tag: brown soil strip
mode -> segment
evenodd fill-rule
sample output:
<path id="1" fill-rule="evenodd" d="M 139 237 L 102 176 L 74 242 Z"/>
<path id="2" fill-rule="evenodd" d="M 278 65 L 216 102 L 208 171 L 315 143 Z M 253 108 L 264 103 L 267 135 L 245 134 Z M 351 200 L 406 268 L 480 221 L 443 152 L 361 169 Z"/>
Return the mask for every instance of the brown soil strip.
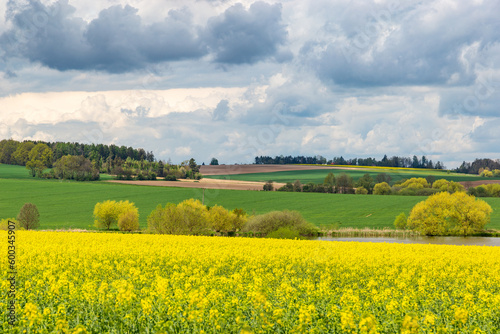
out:
<path id="1" fill-rule="evenodd" d="M 230 180 L 208 179 L 203 179 L 198 181 L 192 180 L 166 181 L 161 180 L 151 181 L 135 181 L 117 180 L 105 181 L 108 182 L 126 184 L 150 186 L 161 186 L 176 187 L 195 188 L 218 189 L 245 190 L 263 190 L 264 182 L 256 182 L 246 181 Z M 275 189 L 285 185 L 284 183 L 274 183 Z"/>
<path id="2" fill-rule="evenodd" d="M 471 187 L 475 187 L 480 185 L 493 184 L 500 184 L 500 180 L 479 180 L 477 181 L 466 181 L 458 182 L 461 184 L 467 189 Z"/>

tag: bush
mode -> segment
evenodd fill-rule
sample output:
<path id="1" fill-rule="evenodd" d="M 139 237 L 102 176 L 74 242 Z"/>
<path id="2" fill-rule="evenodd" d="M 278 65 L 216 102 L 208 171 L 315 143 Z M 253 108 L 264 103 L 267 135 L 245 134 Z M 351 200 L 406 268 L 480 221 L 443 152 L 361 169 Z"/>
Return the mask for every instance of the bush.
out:
<path id="1" fill-rule="evenodd" d="M 480 186 L 469 188 L 468 193 L 470 195 L 477 197 L 490 197 L 491 195 L 488 190 L 484 185 L 480 185 Z"/>
<path id="2" fill-rule="evenodd" d="M 410 213 L 407 224 L 410 229 L 414 230 L 426 235 L 462 235 L 464 236 L 481 231 L 490 220 L 491 208 L 487 203 L 463 192 L 458 192 L 451 194 L 447 192 L 441 192 L 431 196 L 426 200 L 416 204 Z"/>
<path id="3" fill-rule="evenodd" d="M 355 193 L 356 194 L 368 194 L 368 190 L 362 186 L 360 186 L 356 188 Z"/>
<path id="4" fill-rule="evenodd" d="M 285 185 L 277 189 L 277 191 L 293 192 L 294 190 L 293 184 L 291 182 L 287 182 Z"/>
<path id="5" fill-rule="evenodd" d="M 137 212 L 137 209 L 134 204 L 128 201 L 121 201 L 117 202 L 113 200 L 109 200 L 102 202 L 95 204 L 93 215 L 94 215 L 94 225 L 98 228 L 106 228 L 108 231 L 112 225 L 117 224 L 122 214 L 131 211 Z"/>
<path id="6" fill-rule="evenodd" d="M 268 238 L 283 239 L 300 239 L 302 238 L 297 230 L 293 230 L 287 227 L 283 227 L 279 228 L 275 231 L 270 232 L 266 237 Z"/>
<path id="7" fill-rule="evenodd" d="M 440 191 L 446 191 L 450 193 L 453 193 L 459 191 L 465 191 L 465 188 L 459 183 L 453 181 L 449 181 L 445 179 L 440 179 L 436 181 L 435 181 L 432 186 L 433 189 L 437 189 Z"/>
<path id="8" fill-rule="evenodd" d="M 317 234 L 318 230 L 315 226 L 305 220 L 298 211 L 275 211 L 265 214 L 252 217 L 248 222 L 243 229 L 243 232 L 249 232 L 258 233 L 265 236 L 274 231 L 276 231 L 280 228 L 288 228 L 292 230 L 296 230 L 299 234 L 304 236 Z"/>
<path id="9" fill-rule="evenodd" d="M 394 226 L 398 229 L 406 229 L 407 227 L 407 218 L 405 214 L 406 213 L 400 213 L 396 218 L 394 222 Z"/>
<path id="10" fill-rule="evenodd" d="M 390 195 L 392 192 L 391 188 L 387 182 L 382 182 L 376 184 L 373 189 L 373 194 L 376 195 Z"/>
<path id="11" fill-rule="evenodd" d="M 430 188 L 430 184 L 428 182 L 425 178 L 411 178 L 409 179 L 399 185 L 403 188 L 407 188 L 415 190 L 425 188 Z"/>
<path id="12" fill-rule="evenodd" d="M 272 191 L 274 190 L 273 181 L 268 181 L 264 184 L 263 189 L 265 191 Z"/>
<path id="13" fill-rule="evenodd" d="M 151 212 L 147 219 L 148 224 L 148 228 L 152 233 L 167 234 L 186 234 L 184 228 L 183 224 L 184 220 L 181 213 L 177 208 L 177 205 L 172 203 L 168 203 L 163 209 L 161 205 L 157 205 L 156 209 Z"/>
<path id="14" fill-rule="evenodd" d="M 137 208 L 135 208 L 135 209 L 124 212 L 121 214 L 118 220 L 118 226 L 121 232 L 122 231 L 135 231 L 139 229 L 139 216 Z"/>
<path id="15" fill-rule="evenodd" d="M 15 224 L 15 229 L 17 230 L 21 228 L 21 226 L 18 220 L 14 218 L 7 218 L 5 219 L 1 219 L 0 222 L 0 230 L 8 230 L 9 228 L 9 221 L 14 222 Z"/>
<path id="16" fill-rule="evenodd" d="M 38 210 L 35 204 L 29 203 L 25 203 L 27 204 L 24 204 L 19 213 L 17 217 L 17 219 L 21 227 L 27 230 L 35 229 L 40 226 L 39 225 L 39 219 L 40 215 Z"/>
<path id="17" fill-rule="evenodd" d="M 177 181 L 177 178 L 175 174 L 167 174 L 164 178 L 165 181 Z"/>
<path id="18" fill-rule="evenodd" d="M 429 196 L 439 192 L 441 191 L 439 189 L 427 188 L 423 188 L 415 191 L 415 195 L 420 196 Z"/>
<path id="19" fill-rule="evenodd" d="M 411 188 L 401 188 L 397 193 L 398 195 L 405 196 L 415 196 L 417 194 L 416 191 L 417 189 Z M 420 189 L 417 190 L 420 190 L 424 188 L 422 188 Z"/>

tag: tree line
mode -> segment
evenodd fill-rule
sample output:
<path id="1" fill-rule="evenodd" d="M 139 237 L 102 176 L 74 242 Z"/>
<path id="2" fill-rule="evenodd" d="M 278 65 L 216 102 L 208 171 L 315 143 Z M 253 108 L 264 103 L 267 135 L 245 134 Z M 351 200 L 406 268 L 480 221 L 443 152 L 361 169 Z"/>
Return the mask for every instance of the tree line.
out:
<path id="1" fill-rule="evenodd" d="M 500 170 L 500 159 L 491 160 L 493 159 L 483 158 L 485 159 L 476 159 L 472 162 L 467 162 L 463 161 L 463 163 L 457 168 L 453 171 L 460 173 L 473 174 L 480 174 L 485 170 L 489 171 Z M 488 174 L 484 176 L 489 176 Z"/>
<path id="2" fill-rule="evenodd" d="M 380 161 L 374 158 L 358 158 L 346 159 L 341 156 L 328 160 L 324 157 L 320 155 L 314 156 L 285 156 L 282 155 L 273 157 L 265 156 L 259 156 L 255 157 L 255 164 L 317 164 L 346 165 L 369 166 L 392 167 L 417 168 L 438 169 L 446 169 L 443 163 L 439 161 L 435 163 L 431 160 L 422 155 L 421 159 L 414 155 L 413 157 L 404 157 L 394 156 L 389 158 L 386 154 Z"/>
<path id="3" fill-rule="evenodd" d="M 194 159 L 187 160 L 178 165 L 174 165 L 170 162 L 157 161 L 152 153 L 141 148 L 137 149 L 124 146 L 97 144 L 88 144 L 64 142 L 26 141 L 21 142 L 11 139 L 0 141 L 0 163 L 25 166 L 33 177 L 47 178 L 70 179 L 80 181 L 91 181 L 100 179 L 100 173 L 106 173 L 115 175 L 117 179 L 132 179 L 143 180 L 148 179 L 153 180 L 160 176 L 170 181 L 184 178 L 199 179 L 203 176 L 199 172 L 199 168 Z"/>

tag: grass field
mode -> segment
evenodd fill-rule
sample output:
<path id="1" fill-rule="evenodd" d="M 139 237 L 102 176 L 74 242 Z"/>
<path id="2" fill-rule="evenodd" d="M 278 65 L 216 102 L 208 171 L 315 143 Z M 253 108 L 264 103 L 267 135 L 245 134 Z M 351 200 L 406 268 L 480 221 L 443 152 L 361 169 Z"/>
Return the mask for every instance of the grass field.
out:
<path id="1" fill-rule="evenodd" d="M 53 229 L 60 228 L 74 228 L 93 229 L 92 211 L 96 203 L 105 200 L 131 200 L 139 209 L 141 227 L 147 227 L 147 216 L 158 204 L 177 203 L 189 198 L 202 199 L 203 193 L 202 189 L 126 185 L 101 182 L 74 182 L 16 177 L 20 170 L 25 171 L 24 167 L 0 165 L 0 218 L 15 217 L 24 203 L 31 202 L 38 206 L 41 216 L 41 228 Z M 321 227 L 327 228 L 336 227 L 375 228 L 392 227 L 395 216 L 402 212 L 408 213 L 414 205 L 426 197 L 324 194 L 316 193 L 288 193 L 206 189 L 204 197 L 206 205 L 221 205 L 229 209 L 242 208 L 250 214 L 260 214 L 275 210 L 298 210 L 309 221 Z M 490 228 L 500 229 L 500 198 L 485 199 L 494 209 Z"/>
<path id="2" fill-rule="evenodd" d="M 281 183 L 292 182 L 299 179 L 303 184 L 308 182 L 319 183 L 323 182 L 328 173 L 332 172 L 337 176 L 341 173 L 346 173 L 356 180 L 368 173 L 375 179 L 378 174 L 383 173 L 390 175 L 392 179 L 391 183 L 404 179 L 415 177 L 424 177 L 431 175 L 438 179 L 445 179 L 457 182 L 462 181 L 472 181 L 484 179 L 476 175 L 472 175 L 453 173 L 448 173 L 445 171 L 433 170 L 397 169 L 363 168 L 358 168 L 354 169 L 326 169 L 287 171 L 267 173 L 238 174 L 234 175 L 213 175 L 205 176 L 206 178 L 225 179 L 248 181 L 256 181 L 265 182 L 270 180 Z"/>

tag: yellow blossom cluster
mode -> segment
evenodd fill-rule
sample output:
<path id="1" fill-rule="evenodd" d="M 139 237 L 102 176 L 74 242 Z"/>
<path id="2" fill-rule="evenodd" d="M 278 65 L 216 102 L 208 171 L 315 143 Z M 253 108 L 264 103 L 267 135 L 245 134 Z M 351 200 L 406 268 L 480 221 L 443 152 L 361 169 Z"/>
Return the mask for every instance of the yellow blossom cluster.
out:
<path id="1" fill-rule="evenodd" d="M 16 324 L 10 325 L 4 311 L 0 322 L 0 333 L 372 333 L 498 333 L 500 326 L 500 248 L 494 247 L 392 244 L 188 236 L 18 231 L 17 238 Z M 0 308 L 7 309 L 6 293 L 9 282 L 2 279 Z M 0 260 L 2 274 L 7 275 L 7 260 L 4 255 Z M 0 232 L 0 239 L 7 240 L 5 232 Z"/>

